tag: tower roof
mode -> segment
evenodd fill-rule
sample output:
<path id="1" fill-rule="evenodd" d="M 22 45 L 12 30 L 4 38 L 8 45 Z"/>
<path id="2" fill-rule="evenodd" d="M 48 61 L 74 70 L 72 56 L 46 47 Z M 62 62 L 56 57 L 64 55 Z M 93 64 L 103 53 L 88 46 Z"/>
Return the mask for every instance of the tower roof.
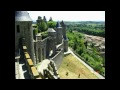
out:
<path id="1" fill-rule="evenodd" d="M 57 28 L 62 28 L 60 22 L 57 22 L 56 27 Z"/>
<path id="2" fill-rule="evenodd" d="M 31 17 L 30 17 L 28 12 L 26 11 L 16 11 L 15 14 L 15 21 L 32 21 Z"/>
<path id="3" fill-rule="evenodd" d="M 46 32 L 57 32 L 52 28 L 48 28 L 48 31 Z"/>
<path id="4" fill-rule="evenodd" d="M 63 26 L 66 26 L 64 22 L 63 23 L 63 19 L 60 24 Z"/>

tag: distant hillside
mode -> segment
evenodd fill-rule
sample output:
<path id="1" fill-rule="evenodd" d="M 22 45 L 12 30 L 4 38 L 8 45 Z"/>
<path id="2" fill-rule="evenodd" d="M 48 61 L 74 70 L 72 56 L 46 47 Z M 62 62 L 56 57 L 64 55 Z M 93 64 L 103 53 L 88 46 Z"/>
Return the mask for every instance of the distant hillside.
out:
<path id="1" fill-rule="evenodd" d="M 69 21 L 64 21 L 64 23 L 68 25 L 71 24 L 100 24 L 105 25 L 105 21 L 75 21 L 77 22 Z"/>
<path id="2" fill-rule="evenodd" d="M 105 37 L 105 22 L 101 21 L 82 21 L 80 22 L 65 22 L 65 23 L 67 26 L 67 30 L 72 32 L 73 31 L 77 31 L 85 34 L 97 36 Z"/>

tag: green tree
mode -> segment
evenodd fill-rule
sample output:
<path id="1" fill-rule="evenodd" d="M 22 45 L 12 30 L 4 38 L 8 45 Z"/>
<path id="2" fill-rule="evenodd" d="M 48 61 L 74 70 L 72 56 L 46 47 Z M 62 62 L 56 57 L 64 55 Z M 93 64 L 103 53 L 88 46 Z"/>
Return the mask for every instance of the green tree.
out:
<path id="1" fill-rule="evenodd" d="M 77 48 L 77 43 L 75 42 L 73 46 L 73 49 L 76 50 Z"/>
<path id="2" fill-rule="evenodd" d="M 94 66 L 95 71 L 100 71 L 101 67 L 101 66 L 100 62 L 94 62 L 93 68 Z"/>
<path id="3" fill-rule="evenodd" d="M 72 29 L 71 28 L 70 33 L 72 33 Z"/>
<path id="4" fill-rule="evenodd" d="M 48 23 L 48 28 L 54 28 L 56 26 L 56 22 L 52 21 L 48 21 L 47 25 Z"/>
<path id="5" fill-rule="evenodd" d="M 39 16 L 38 15 L 37 25 L 38 27 L 40 23 L 42 19 L 42 18 L 43 17 Z M 39 27 L 38 28 L 39 30 Z"/>
<path id="6" fill-rule="evenodd" d="M 47 24 L 48 26 L 48 28 L 55 28 L 56 24 L 57 23 L 53 21 L 52 18 L 51 16 Z"/>
<path id="7" fill-rule="evenodd" d="M 84 43 L 86 47 L 87 49 L 87 41 Z"/>
<path id="8" fill-rule="evenodd" d="M 68 42 L 70 47 L 73 47 L 74 43 L 72 40 Z"/>
<path id="9" fill-rule="evenodd" d="M 48 26 L 47 28 L 47 25 L 44 20 L 41 20 L 41 21 L 38 27 L 39 27 L 42 32 L 47 30 Z"/>

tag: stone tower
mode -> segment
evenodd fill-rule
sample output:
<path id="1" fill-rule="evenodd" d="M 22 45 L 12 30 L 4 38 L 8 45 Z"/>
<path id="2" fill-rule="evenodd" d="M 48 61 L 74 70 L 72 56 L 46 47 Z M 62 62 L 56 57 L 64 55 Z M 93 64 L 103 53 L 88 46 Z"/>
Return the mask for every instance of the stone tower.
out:
<path id="1" fill-rule="evenodd" d="M 57 22 L 56 27 L 56 36 L 57 44 L 58 44 L 62 43 L 63 35 L 62 28 L 59 22 Z"/>
<path id="2" fill-rule="evenodd" d="M 66 26 L 63 21 L 63 19 L 61 23 L 60 23 L 63 29 L 62 32 L 63 30 L 63 38 L 66 38 Z"/>
<path id="3" fill-rule="evenodd" d="M 15 49 L 16 51 L 19 47 L 18 48 L 19 44 L 19 39 L 24 38 L 25 40 L 25 45 L 27 46 L 28 52 L 29 53 L 31 58 L 33 61 L 33 63 L 35 59 L 34 58 L 34 47 L 33 38 L 32 23 L 32 19 L 30 17 L 28 12 L 26 11 L 16 11 L 15 14 Z"/>
<path id="4" fill-rule="evenodd" d="M 56 43 L 55 45 L 56 37 L 56 31 L 52 28 L 48 28 L 48 46 L 49 44 L 48 49 L 49 55 L 51 50 L 52 50 L 53 56 L 56 52 Z"/>
<path id="5" fill-rule="evenodd" d="M 66 35 L 66 26 L 62 20 L 61 25 L 63 29 L 62 31 L 63 33 L 64 45 L 64 52 L 67 52 L 68 50 L 68 39 Z"/>

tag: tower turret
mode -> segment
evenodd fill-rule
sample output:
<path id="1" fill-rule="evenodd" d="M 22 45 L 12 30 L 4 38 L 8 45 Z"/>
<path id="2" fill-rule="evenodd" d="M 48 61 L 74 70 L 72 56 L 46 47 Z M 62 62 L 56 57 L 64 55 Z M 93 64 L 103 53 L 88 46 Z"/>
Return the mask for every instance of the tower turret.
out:
<path id="1" fill-rule="evenodd" d="M 56 38 L 57 44 L 58 44 L 62 43 L 63 35 L 62 28 L 59 22 L 57 22 L 56 27 Z"/>
<path id="2" fill-rule="evenodd" d="M 19 47 L 18 48 L 19 43 L 19 39 L 21 38 L 25 38 L 25 43 L 28 49 L 28 54 L 29 52 L 30 56 L 34 63 L 35 65 L 34 59 L 35 61 L 34 56 L 34 48 L 33 37 L 32 24 L 32 20 L 29 15 L 27 11 L 16 11 L 15 14 L 15 49 L 16 51 Z"/>
<path id="3" fill-rule="evenodd" d="M 63 31 L 63 38 L 64 40 L 63 39 L 64 43 L 64 51 L 67 52 L 68 50 L 68 39 L 66 35 L 66 26 L 62 20 L 61 25 L 63 28 L 62 33 Z"/>
<path id="4" fill-rule="evenodd" d="M 48 34 L 48 38 L 49 36 L 48 41 L 49 48 L 47 49 L 50 51 L 48 51 L 50 55 L 51 49 L 52 51 L 53 56 L 56 52 L 56 43 L 55 45 L 56 37 L 56 31 L 52 28 L 48 28 L 48 32 L 47 30 Z"/>

